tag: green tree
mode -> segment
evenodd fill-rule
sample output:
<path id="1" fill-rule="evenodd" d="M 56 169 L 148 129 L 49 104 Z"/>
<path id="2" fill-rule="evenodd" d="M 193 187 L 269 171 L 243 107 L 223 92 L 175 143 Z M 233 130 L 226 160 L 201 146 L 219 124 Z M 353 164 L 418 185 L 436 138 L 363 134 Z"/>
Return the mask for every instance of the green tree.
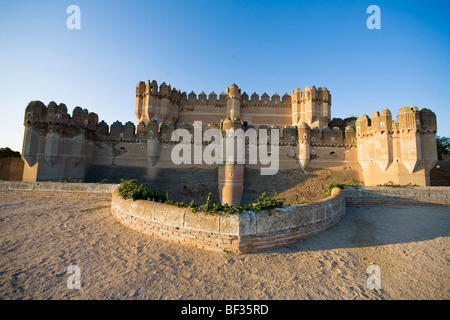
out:
<path id="1" fill-rule="evenodd" d="M 21 156 L 20 152 L 11 150 L 9 147 L 4 147 L 6 148 L 0 148 L 0 158 L 20 158 Z"/>
<path id="2" fill-rule="evenodd" d="M 437 145 L 438 159 L 441 160 L 443 155 L 446 155 L 450 153 L 450 138 L 448 137 L 443 137 L 437 136 L 436 139 Z"/>

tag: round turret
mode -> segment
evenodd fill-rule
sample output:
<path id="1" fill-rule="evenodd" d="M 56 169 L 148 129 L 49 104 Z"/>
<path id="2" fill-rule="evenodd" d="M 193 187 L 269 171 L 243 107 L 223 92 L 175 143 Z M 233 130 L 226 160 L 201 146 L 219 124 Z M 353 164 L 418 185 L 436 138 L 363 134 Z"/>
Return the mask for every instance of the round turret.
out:
<path id="1" fill-rule="evenodd" d="M 227 93 L 230 99 L 239 99 L 241 96 L 241 91 L 239 87 L 235 84 L 234 83 L 228 88 L 227 89 Z"/>

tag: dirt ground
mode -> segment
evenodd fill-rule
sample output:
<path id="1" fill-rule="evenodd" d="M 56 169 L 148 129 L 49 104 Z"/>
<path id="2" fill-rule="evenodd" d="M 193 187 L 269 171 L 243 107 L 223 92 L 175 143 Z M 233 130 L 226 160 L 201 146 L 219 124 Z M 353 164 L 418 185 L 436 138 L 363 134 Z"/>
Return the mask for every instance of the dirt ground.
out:
<path id="1" fill-rule="evenodd" d="M 290 247 L 261 253 L 241 255 L 211 252 L 184 246 L 141 234 L 120 224 L 110 213 L 109 201 L 100 199 L 8 197 L 1 196 L 0 204 L 0 299 L 237 299 L 295 299 L 439 299 L 446 300 L 450 299 L 449 254 L 450 211 L 448 206 L 417 204 L 395 205 L 388 203 L 379 206 L 351 205 L 342 221 L 329 230 L 301 241 Z M 367 288 L 367 267 L 376 264 L 380 271 L 381 289 Z M 67 282 L 70 276 L 66 271 L 71 264 L 78 266 L 81 273 L 81 289 L 68 289 Z"/>
<path id="2" fill-rule="evenodd" d="M 313 202 L 324 198 L 325 190 L 325 186 L 330 183 L 337 183 L 348 184 L 355 182 L 362 185 L 358 172 L 351 170 L 310 169 L 306 174 L 299 168 L 295 169 L 281 170 L 275 175 L 271 176 L 262 176 L 259 169 L 253 169 L 245 168 L 244 178 L 243 192 L 241 204 L 247 204 L 255 201 L 264 191 L 269 196 L 273 196 L 278 193 L 278 197 L 286 198 L 285 204 L 297 203 L 303 198 L 311 202 Z M 217 171 L 213 170 L 206 170 L 193 169 L 180 171 L 166 170 L 159 172 L 157 178 L 153 184 L 146 184 L 154 189 L 168 194 L 170 199 L 187 203 L 192 199 L 198 204 L 202 204 L 206 201 L 208 193 L 211 192 L 215 201 L 220 202 L 218 188 Z"/>

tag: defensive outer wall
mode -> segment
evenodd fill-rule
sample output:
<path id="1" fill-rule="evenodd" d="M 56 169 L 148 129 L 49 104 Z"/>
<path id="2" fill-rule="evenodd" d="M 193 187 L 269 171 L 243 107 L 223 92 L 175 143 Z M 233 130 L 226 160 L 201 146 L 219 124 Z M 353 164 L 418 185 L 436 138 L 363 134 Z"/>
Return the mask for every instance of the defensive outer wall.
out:
<path id="1" fill-rule="evenodd" d="M 135 201 L 122 199 L 115 184 L 54 183 L 50 182 L 0 182 L 0 197 L 11 196 L 84 197 L 111 198 L 111 213 L 125 225 L 137 231 L 188 246 L 218 251 L 244 253 L 269 250 L 290 245 L 303 238 L 316 234 L 329 228 L 343 218 L 346 210 L 346 203 L 368 203 L 416 201 L 446 205 L 450 205 L 450 187 L 417 187 L 405 188 L 373 187 L 351 188 L 344 190 L 334 189 L 330 197 L 316 203 L 299 205 L 265 211 L 257 214 L 253 212 L 229 215 L 194 213 L 188 208 L 181 208 L 164 204 L 140 200 Z"/>

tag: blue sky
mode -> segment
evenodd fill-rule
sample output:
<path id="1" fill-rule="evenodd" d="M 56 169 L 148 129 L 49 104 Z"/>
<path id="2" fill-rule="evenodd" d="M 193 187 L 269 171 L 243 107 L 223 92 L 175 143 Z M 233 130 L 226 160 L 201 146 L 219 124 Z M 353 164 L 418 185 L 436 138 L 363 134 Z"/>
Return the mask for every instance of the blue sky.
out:
<path id="1" fill-rule="evenodd" d="M 135 122 L 135 86 L 139 81 L 156 80 L 159 84 L 165 82 L 185 92 L 221 92 L 234 82 L 249 94 L 255 92 L 282 95 L 295 89 L 313 85 L 327 87 L 332 95 L 332 117 L 369 115 L 388 106 L 395 116 L 402 106 L 428 107 L 438 115 L 438 135 L 450 137 L 450 1 L 213 1 L 136 1 L 100 0 L 78 1 L 0 0 L 0 147 L 8 146 L 16 150 L 22 150 L 24 110 L 29 101 L 40 100 L 47 104 L 52 100 L 67 105 L 70 113 L 76 105 L 97 113 L 108 125 L 117 120 Z M 70 30 L 66 27 L 67 7 L 74 4 L 81 8 L 81 30 Z M 373 3 L 381 8 L 381 30 L 368 30 L 366 8 Z"/>

